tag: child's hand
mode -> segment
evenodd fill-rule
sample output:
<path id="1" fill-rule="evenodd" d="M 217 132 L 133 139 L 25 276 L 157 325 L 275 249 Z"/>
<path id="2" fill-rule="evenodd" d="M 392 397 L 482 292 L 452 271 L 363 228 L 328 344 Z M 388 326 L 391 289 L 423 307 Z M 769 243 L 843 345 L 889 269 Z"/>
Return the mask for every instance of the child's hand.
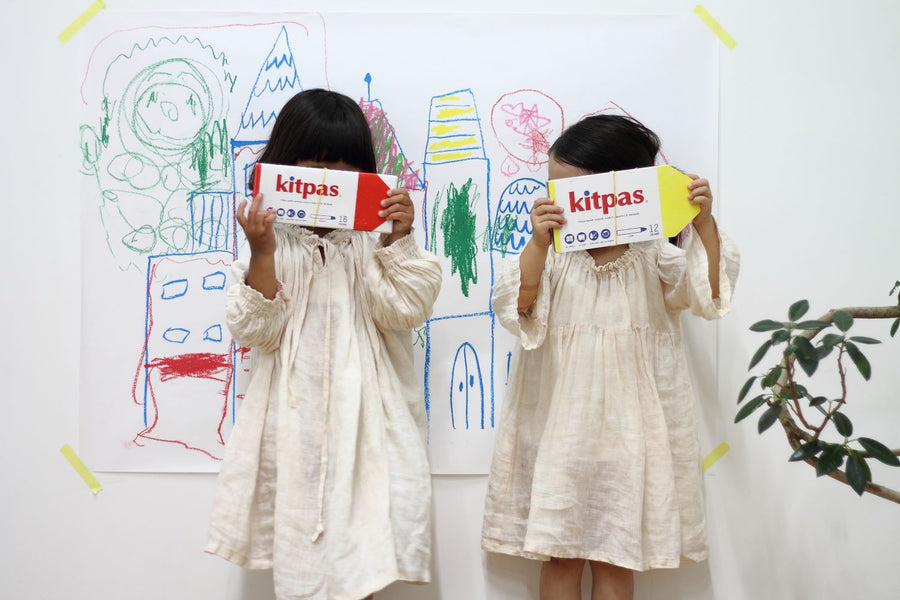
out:
<path id="1" fill-rule="evenodd" d="M 271 208 L 267 211 L 259 212 L 262 199 L 262 194 L 253 197 L 246 215 L 244 214 L 247 203 L 246 199 L 241 202 L 237 209 L 236 219 L 242 228 L 249 244 L 252 254 L 258 255 L 267 254 L 274 255 L 276 247 L 276 241 L 273 229 L 273 225 L 276 219 L 276 213 Z"/>
<path id="2" fill-rule="evenodd" d="M 692 204 L 699 205 L 701 210 L 692 221 L 695 227 L 703 227 L 710 223 L 714 222 L 711 211 L 713 199 L 708 180 L 695 174 L 688 174 L 694 181 L 688 184 L 689 194 L 689 199 Z"/>
<path id="3" fill-rule="evenodd" d="M 557 229 L 567 222 L 563 215 L 563 208 L 554 204 L 550 198 L 538 198 L 533 205 L 530 217 L 533 231 L 531 241 L 542 250 L 546 250 L 553 243 L 553 237 L 552 230 Z"/>
<path id="4" fill-rule="evenodd" d="M 392 233 L 388 237 L 387 245 L 406 235 L 411 231 L 415 215 L 414 206 L 406 190 L 397 188 L 388 191 L 388 197 L 381 202 L 382 210 L 378 212 L 380 217 L 393 221 Z"/>

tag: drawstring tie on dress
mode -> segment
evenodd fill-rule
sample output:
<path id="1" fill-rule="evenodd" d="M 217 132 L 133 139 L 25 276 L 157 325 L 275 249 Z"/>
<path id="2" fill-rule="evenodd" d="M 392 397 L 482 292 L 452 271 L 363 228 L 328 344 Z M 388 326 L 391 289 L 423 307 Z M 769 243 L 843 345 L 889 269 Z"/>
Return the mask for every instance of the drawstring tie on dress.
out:
<path id="1" fill-rule="evenodd" d="M 324 358 L 323 381 L 323 395 L 324 403 L 323 410 L 322 443 L 317 503 L 317 521 L 315 530 L 311 538 L 312 543 L 317 541 L 324 532 L 324 498 L 327 472 L 328 454 L 328 427 L 330 391 L 330 380 L 331 362 L 330 358 L 331 346 L 331 312 L 332 307 L 331 294 L 327 293 L 325 339 L 324 343 L 326 354 Z M 331 283 L 329 271 L 326 267 L 324 271 L 326 279 L 326 289 L 330 290 Z M 327 253 L 327 246 L 324 239 L 321 243 L 323 264 Z"/>

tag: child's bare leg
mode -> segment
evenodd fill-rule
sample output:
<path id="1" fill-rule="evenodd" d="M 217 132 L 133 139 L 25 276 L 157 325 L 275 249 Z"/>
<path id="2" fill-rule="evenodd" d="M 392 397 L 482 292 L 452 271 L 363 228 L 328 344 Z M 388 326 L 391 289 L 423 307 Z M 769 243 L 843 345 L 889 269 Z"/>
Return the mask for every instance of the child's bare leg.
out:
<path id="1" fill-rule="evenodd" d="M 629 569 L 598 561 L 590 561 L 592 577 L 592 600 L 632 600 L 634 591 L 634 572 Z"/>
<path id="2" fill-rule="evenodd" d="M 566 559 L 552 558 L 542 564 L 540 583 L 540 600 L 580 600 L 581 592 L 581 578 L 585 561 L 581 559 Z"/>

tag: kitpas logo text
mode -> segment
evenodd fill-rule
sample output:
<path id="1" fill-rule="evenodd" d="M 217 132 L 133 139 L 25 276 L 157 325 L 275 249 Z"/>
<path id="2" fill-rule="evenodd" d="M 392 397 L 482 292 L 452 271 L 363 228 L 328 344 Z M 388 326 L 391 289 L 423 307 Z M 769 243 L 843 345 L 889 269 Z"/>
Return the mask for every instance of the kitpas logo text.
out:
<path id="1" fill-rule="evenodd" d="M 604 215 L 608 214 L 609 210 L 617 206 L 622 207 L 644 203 L 644 193 L 642 189 L 637 189 L 631 192 L 625 191 L 617 193 L 604 193 L 585 191 L 583 196 L 580 197 L 576 196 L 574 191 L 569 191 L 570 209 L 571 212 L 581 212 L 595 210 L 602 210 Z"/>
<path id="2" fill-rule="evenodd" d="M 309 196 L 317 196 L 336 197 L 340 195 L 340 190 L 339 185 L 333 185 L 317 184 L 309 181 L 305 182 L 292 176 L 285 178 L 280 173 L 276 175 L 275 187 L 275 191 L 282 193 L 291 193 L 301 195 L 304 200 Z"/>

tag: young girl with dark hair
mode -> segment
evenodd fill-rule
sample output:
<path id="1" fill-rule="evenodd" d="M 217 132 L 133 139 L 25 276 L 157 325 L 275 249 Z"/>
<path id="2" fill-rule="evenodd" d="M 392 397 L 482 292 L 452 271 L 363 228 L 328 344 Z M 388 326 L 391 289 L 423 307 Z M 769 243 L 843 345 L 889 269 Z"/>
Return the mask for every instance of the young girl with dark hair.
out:
<path id="1" fill-rule="evenodd" d="M 548 252 L 554 230 L 565 222 L 561 209 L 546 198 L 536 200 L 531 211 L 532 235 L 519 257 L 512 257 L 498 274 L 493 290 L 492 306 L 502 325 L 518 336 L 521 345 L 503 409 L 489 481 L 482 538 L 485 550 L 543 560 L 540 587 L 541 600 L 573 600 L 581 598 L 581 578 L 585 562 L 591 564 L 593 600 L 621 600 L 633 598 L 633 571 L 677 567 L 682 559 L 696 561 L 707 558 L 700 452 L 693 395 L 681 336 L 680 313 L 686 309 L 709 320 L 727 314 L 739 266 L 739 254 L 730 239 L 719 230 L 711 213 L 712 195 L 707 180 L 692 175 L 688 197 L 700 208 L 682 249 L 662 240 L 563 253 Z M 655 133 L 633 120 L 620 116 L 600 115 L 586 118 L 566 130 L 550 149 L 549 179 L 652 166 L 661 145 Z"/>
<path id="2" fill-rule="evenodd" d="M 382 203 L 381 216 L 394 222 L 392 233 L 383 235 L 345 230 L 315 230 L 277 223 L 274 212 L 260 212 L 261 195 L 239 205 L 236 216 L 250 247 L 249 262 L 237 262 L 227 295 L 227 322 L 236 343 L 253 349 L 250 379 L 222 463 L 206 550 L 247 568 L 272 569 L 278 600 L 360 600 L 394 581 L 427 582 L 430 576 L 431 524 L 431 483 L 424 442 L 425 416 L 421 383 L 414 373 L 411 331 L 429 317 L 442 280 L 438 260 L 418 246 L 410 234 L 414 217 L 413 204 L 404 189 L 393 189 Z M 361 110 L 349 97 L 326 90 L 307 90 L 292 97 L 279 114 L 260 162 L 366 172 L 375 172 L 375 159 L 369 127 Z"/>

